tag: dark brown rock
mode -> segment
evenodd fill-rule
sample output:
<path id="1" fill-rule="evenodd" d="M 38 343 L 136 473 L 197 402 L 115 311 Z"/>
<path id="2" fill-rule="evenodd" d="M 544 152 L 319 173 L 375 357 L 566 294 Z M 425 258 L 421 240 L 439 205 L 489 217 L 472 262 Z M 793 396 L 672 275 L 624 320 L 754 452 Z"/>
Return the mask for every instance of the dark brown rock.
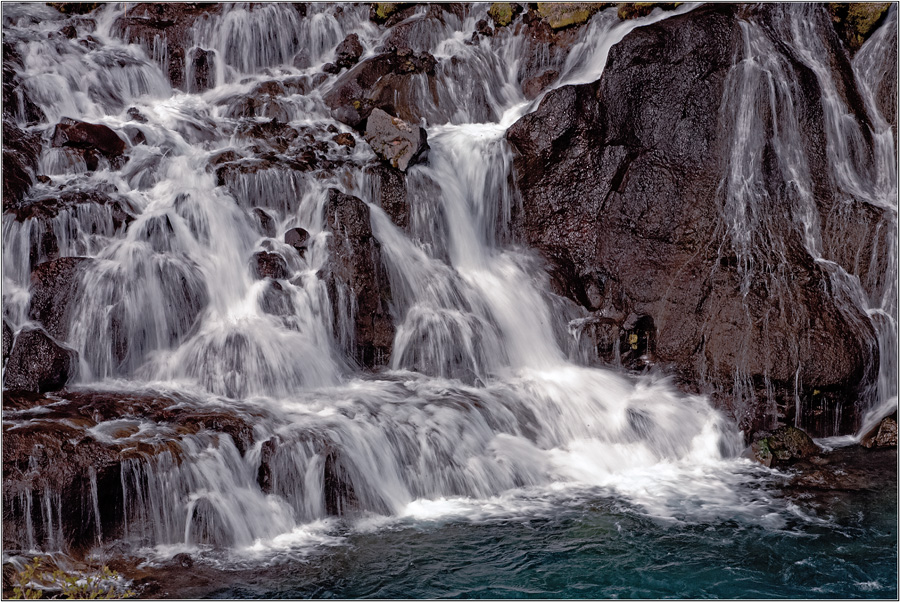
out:
<path id="1" fill-rule="evenodd" d="M 861 437 L 860 443 L 864 448 L 887 447 L 897 447 L 897 411 L 890 416 L 888 416 L 883 419 L 872 429 Z"/>
<path id="2" fill-rule="evenodd" d="M 284 242 L 294 248 L 302 256 L 307 248 L 309 238 L 309 234 L 305 229 L 297 227 L 286 231 L 284 235 Z"/>
<path id="3" fill-rule="evenodd" d="M 52 339 L 41 329 L 20 330 L 14 341 L 4 372 L 4 388 L 10 390 L 19 390 L 37 392 L 55 391 L 64 387 L 77 373 L 78 366 L 75 352 L 62 347 Z"/>
<path id="4" fill-rule="evenodd" d="M 407 192 L 405 176 L 397 170 L 383 164 L 367 166 L 366 172 L 373 178 L 374 188 L 373 200 L 390 216 L 393 223 L 402 229 L 407 229 L 410 218 L 410 207 Z"/>
<path id="5" fill-rule="evenodd" d="M 336 56 L 335 63 L 340 68 L 348 68 L 356 64 L 361 56 L 364 50 L 357 34 L 350 34 L 338 45 L 335 52 Z"/>
<path id="6" fill-rule="evenodd" d="M 51 146 L 74 149 L 82 155 L 89 170 L 96 170 L 98 166 L 98 154 L 106 158 L 114 169 L 120 167 L 124 164 L 123 155 L 126 149 L 126 143 L 110 128 L 101 124 L 94 124 L 83 122 L 68 118 L 63 118 L 55 127 L 51 140 Z"/>
<path id="7" fill-rule="evenodd" d="M 19 205 L 26 196 L 34 183 L 40 151 L 40 136 L 20 129 L 14 123 L 4 120 L 2 133 L 3 143 L 3 168 L 2 172 L 3 192 L 3 205 L 4 211 Z"/>
<path id="8" fill-rule="evenodd" d="M 382 263 L 380 243 L 372 235 L 368 207 L 359 199 L 330 188 L 324 210 L 326 229 L 331 235 L 328 240 L 329 261 L 324 276 L 333 308 L 336 324 L 334 330 L 341 338 L 340 342 L 349 356 L 355 358 L 362 366 L 373 368 L 384 364 L 389 359 L 393 340 L 394 328 L 390 310 L 390 286 L 385 268 Z M 353 331 L 352 336 L 346 339 L 340 335 L 346 331 L 340 327 L 343 320 L 350 320 L 348 325 Z"/>
<path id="9" fill-rule="evenodd" d="M 349 148 L 354 148 L 356 144 L 355 138 L 352 134 L 344 132 L 336 135 L 331 139 L 339 145 L 348 147 Z"/>
<path id="10" fill-rule="evenodd" d="M 767 466 L 783 466 L 802 459 L 807 459 L 820 453 L 820 449 L 804 431 L 791 426 L 783 426 L 770 433 L 757 433 L 757 439 L 751 446 L 751 452 L 755 460 Z"/>
<path id="11" fill-rule="evenodd" d="M 427 53 L 414 53 L 402 50 L 381 53 L 358 64 L 341 76 L 330 91 L 324 95 L 325 104 L 332 110 L 335 119 L 354 128 L 362 124 L 376 107 L 398 116 L 407 121 L 418 122 L 422 115 L 410 85 L 411 77 L 420 74 L 433 75 L 436 64 L 434 57 Z"/>
<path id="12" fill-rule="evenodd" d="M 14 334 L 8 322 L 4 318 L 2 326 L 2 361 L 4 365 L 11 351 Z"/>
<path id="13" fill-rule="evenodd" d="M 525 238 L 549 260 L 552 289 L 614 323 L 602 326 L 606 343 L 632 355 L 626 366 L 637 369 L 645 362 L 661 364 L 686 390 L 707 392 L 749 432 L 793 422 L 798 382 L 803 427 L 821 436 L 854 430 L 855 402 L 877 373 L 877 349 L 871 324 L 861 312 L 835 298 L 830 277 L 811 256 L 788 208 L 794 201 L 785 194 L 784 178 L 776 161 L 763 158 L 768 198 L 780 200 L 766 208 L 775 248 L 758 245 L 753 251 L 756 270 L 750 282 L 742 278 L 736 250 L 721 248 L 722 235 L 729 227 L 720 203 L 734 129 L 722 121 L 727 79 L 743 41 L 733 5 L 714 5 L 635 30 L 612 49 L 602 79 L 591 84 L 564 87 L 548 92 L 538 109 L 512 126 L 506 135 L 516 150 L 515 167 L 523 201 L 521 225 Z M 834 197 L 825 156 L 824 113 L 816 78 L 796 60 L 797 85 L 794 106 L 800 120 L 816 198 L 824 215 L 835 214 L 828 204 Z M 758 19 L 780 24 L 777 5 L 754 7 Z M 626 328 L 625 317 L 634 314 L 637 331 Z"/>
<path id="14" fill-rule="evenodd" d="M 77 257 L 64 257 L 40 264 L 33 270 L 31 278 L 31 302 L 28 316 L 32 319 L 41 322 L 51 336 L 64 341 L 67 337 L 71 313 L 80 295 L 81 274 L 95 261 L 91 258 Z"/>
<path id="15" fill-rule="evenodd" d="M 558 71 L 552 70 L 547 70 L 540 75 L 523 80 L 522 87 L 523 93 L 528 100 L 532 100 L 558 79 L 559 75 Z"/>
<path id="16" fill-rule="evenodd" d="M 191 51 L 189 59 L 191 63 L 192 79 L 189 83 L 189 91 L 197 93 L 205 91 L 215 87 L 215 79 L 216 69 L 215 62 L 216 56 L 214 51 L 200 48 L 196 48 Z"/>
<path id="17" fill-rule="evenodd" d="M 287 277 L 287 268 L 285 260 L 279 254 L 262 251 L 254 254 L 252 264 L 254 267 L 254 274 L 256 278 L 260 279 L 264 278 L 283 279 Z"/>

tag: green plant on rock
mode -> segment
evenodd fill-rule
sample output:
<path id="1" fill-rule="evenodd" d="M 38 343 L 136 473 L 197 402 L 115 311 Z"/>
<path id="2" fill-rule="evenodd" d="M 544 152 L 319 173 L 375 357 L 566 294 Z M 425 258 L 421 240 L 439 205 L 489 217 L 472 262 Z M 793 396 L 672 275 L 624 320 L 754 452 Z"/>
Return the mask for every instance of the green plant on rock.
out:
<path id="1" fill-rule="evenodd" d="M 855 53 L 882 22 L 890 7 L 891 3 L 855 2 L 853 3 L 829 3 L 828 8 L 835 26 L 851 53 Z"/>
<path id="2" fill-rule="evenodd" d="M 599 3 L 537 2 L 537 11 L 543 20 L 553 29 L 560 29 L 574 25 L 583 24 L 598 11 L 611 5 L 611 3 Z"/>
<path id="3" fill-rule="evenodd" d="M 673 10 L 683 3 L 678 2 L 672 3 L 637 2 L 635 3 L 618 3 L 617 14 L 619 18 L 624 20 L 648 16 L 656 8 L 660 8 L 663 10 Z"/>
<path id="4" fill-rule="evenodd" d="M 51 598 L 74 599 L 118 599 L 135 597 L 135 593 L 131 590 L 120 591 L 118 584 L 120 578 L 117 572 L 110 570 L 108 566 L 103 566 L 100 571 L 90 575 L 73 574 L 57 569 L 49 574 L 41 569 L 41 558 L 35 557 L 31 563 L 26 564 L 25 568 L 13 576 L 14 589 L 11 599 L 41 599 L 47 590 L 62 590 Z"/>
<path id="5" fill-rule="evenodd" d="M 492 3 L 488 11 L 488 14 L 497 26 L 505 26 L 510 24 L 514 16 L 514 9 L 512 3 L 502 2 Z"/>
<path id="6" fill-rule="evenodd" d="M 401 3 L 374 3 L 375 13 L 375 18 L 380 21 L 383 21 L 387 19 L 399 9 Z"/>

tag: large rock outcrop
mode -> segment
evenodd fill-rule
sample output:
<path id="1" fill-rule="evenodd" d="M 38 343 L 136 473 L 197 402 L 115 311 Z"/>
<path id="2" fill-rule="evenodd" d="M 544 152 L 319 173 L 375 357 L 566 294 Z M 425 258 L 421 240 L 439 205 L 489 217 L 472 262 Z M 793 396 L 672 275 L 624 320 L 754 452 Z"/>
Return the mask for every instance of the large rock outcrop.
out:
<path id="1" fill-rule="evenodd" d="M 774 115 L 764 112 L 757 127 L 768 135 L 761 158 L 762 186 L 753 208 L 763 231 L 744 232 L 757 238 L 751 252 L 739 247 L 727 193 L 735 131 L 728 109 L 744 38 L 734 5 L 715 5 L 636 30 L 612 48 L 604 74 L 596 83 L 558 88 L 547 95 L 537 111 L 524 117 L 507 132 L 516 152 L 515 165 L 523 200 L 521 227 L 526 240 L 541 251 L 549 263 L 553 288 L 592 312 L 600 355 L 611 362 L 618 351 L 627 368 L 659 363 L 687 389 L 708 392 L 750 432 L 792 420 L 799 395 L 810 432 L 826 435 L 840 416 L 842 431 L 853 429 L 853 403 L 877 371 L 877 349 L 871 324 L 855 307 L 841 300 L 829 275 L 808 249 L 798 214 L 806 207 L 790 189 L 771 136 Z M 773 43 L 796 78 L 793 99 L 818 210 L 827 215 L 834 202 L 826 161 L 822 95 L 815 76 L 780 43 Z M 824 9 L 818 11 L 823 40 L 835 54 L 842 53 Z M 777 8 L 760 7 L 752 17 L 766 25 Z"/>
<path id="2" fill-rule="evenodd" d="M 390 310 L 391 293 L 387 273 L 382 262 L 380 244 L 372 233 L 368 206 L 358 198 L 330 188 L 324 210 L 326 229 L 330 234 L 328 241 L 329 262 L 324 275 L 335 314 L 335 333 L 347 353 L 363 366 L 371 368 L 385 364 L 390 356 L 394 333 L 394 328 Z"/>
<path id="3" fill-rule="evenodd" d="M 51 338 L 41 329 L 28 329 L 20 331 L 15 339 L 5 368 L 3 385 L 6 390 L 40 393 L 62 389 L 77 373 L 77 360 L 75 352 L 63 347 Z"/>

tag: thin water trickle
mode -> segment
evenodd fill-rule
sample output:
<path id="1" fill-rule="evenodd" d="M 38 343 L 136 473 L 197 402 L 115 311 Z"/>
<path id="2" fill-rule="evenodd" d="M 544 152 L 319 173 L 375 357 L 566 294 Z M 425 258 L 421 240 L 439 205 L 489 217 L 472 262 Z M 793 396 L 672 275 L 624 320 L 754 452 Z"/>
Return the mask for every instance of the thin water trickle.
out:
<path id="1" fill-rule="evenodd" d="M 434 20 L 421 6 L 409 19 L 411 40 L 440 59 L 432 89 L 411 87 L 430 141 L 428 162 L 410 167 L 406 180 L 411 215 L 408 229 L 398 228 L 373 195 L 372 154 L 361 142 L 338 167 L 307 171 L 283 168 L 268 138 L 253 135 L 249 128 L 268 119 L 234 117 L 228 105 L 259 83 L 318 75 L 346 34 L 358 33 L 366 57 L 376 53 L 385 36 L 369 19 L 368 5 L 310 5 L 303 19 L 288 4 L 227 5 L 189 29 L 187 48 L 211 51 L 215 71 L 211 90 L 186 94 L 171 88 L 162 69 L 170 61 L 159 38 L 124 43 L 116 22 L 129 6 L 111 3 L 98 10 L 91 49 L 69 40 L 38 36 L 59 27 L 59 16 L 40 6 L 11 9 L 5 23 L 23 57 L 28 91 L 52 124 L 64 115 L 142 134 L 123 170 L 90 170 L 59 150 L 45 149 L 41 162 L 52 186 L 116 191 L 135 215 L 127 226 L 115 227 L 109 207 L 63 209 L 45 232 L 40 221 L 3 216 L 3 315 L 17 330 L 26 324 L 30 270 L 46 257 L 31 253 L 37 238 L 53 236 L 60 257 L 90 256 L 63 338 L 81 357 L 80 387 L 188 392 L 194 406 L 251 415 L 254 444 L 241 450 L 231 435 L 163 428 L 152 437 L 171 446 L 127 460 L 121 474 L 125 539 L 141 549 L 171 555 L 179 550 L 234 549 L 249 553 L 328 544 L 335 515 L 349 515 L 361 531 L 387 517 L 428 521 L 439 517 L 527 515 L 566 491 L 617 496 L 654 517 L 697 522 L 733 512 L 755 525 L 779 529 L 785 510 L 764 493 L 744 488 L 755 469 L 738 459 L 741 435 L 703 397 L 682 395 L 671 383 L 580 365 L 586 359 L 552 302 L 546 277 L 529 251 L 510 244 L 510 225 L 517 201 L 506 129 L 541 100 L 525 101 L 517 55 L 526 42 L 524 34 L 498 33 L 501 41 L 467 44 L 458 32 L 473 30 L 486 6 Z M 754 23 L 742 23 L 746 42 L 730 78 L 735 134 L 726 198 L 744 286 L 759 276 L 760 252 L 775 262 L 786 251 L 758 241 L 768 226 L 758 220 L 757 204 L 767 202 L 748 152 L 762 144 L 759 110 L 773 123 L 778 159 L 791 184 L 788 194 L 811 255 L 821 260 L 844 301 L 875 316 L 881 357 L 896 357 L 896 282 L 865 282 L 827 261 L 789 95 L 791 76 Z M 332 187 L 363 199 L 390 280 L 393 351 L 380 372 L 362 375 L 346 352 L 354 303 L 336 303 L 321 276 L 332 263 L 324 206 Z M 888 208 L 896 225 L 896 176 L 889 127 L 877 116 L 878 177 L 858 172 L 840 101 L 830 103 L 828 150 L 837 185 Z M 610 48 L 635 28 L 693 9 L 689 6 L 620 24 L 612 11 L 598 12 L 566 56 L 543 56 L 541 66 L 560 71 L 557 86 L 599 79 Z M 349 130 L 331 119 L 322 98 L 337 78 L 328 75 L 308 90 L 278 98 L 291 126 L 316 132 Z M 28 545 L 60 547 L 59 516 L 49 491 L 39 501 L 27 497 Z M 865 74 L 878 69 L 877 46 L 891 42 L 885 33 L 868 44 L 856 59 L 869 110 L 878 115 Z M 804 34 L 801 9 L 791 10 L 794 42 L 814 71 L 823 59 Z M 285 270 L 263 281 L 254 276 L 256 252 L 278 253 Z M 236 172 L 218 171 L 213 159 L 231 151 L 253 166 Z M 897 403 L 888 364 L 878 383 L 879 404 Z M 298 226 L 310 235 L 303 255 L 284 242 L 284 232 Z M 41 503 L 46 543 L 34 543 L 31 505 Z M 109 543 L 101 527 L 95 474 L 90 491 L 98 542 Z M 776 274 L 764 276 L 775 297 L 791 303 Z M 890 267 L 896 269 L 896 240 L 888 235 Z M 281 292 L 278 313 L 266 304 L 273 290 Z M 133 106 L 146 120 L 137 124 L 125 113 Z M 351 309 L 334 318 L 333 306 Z M 141 424 L 141 438 L 156 427 Z"/>

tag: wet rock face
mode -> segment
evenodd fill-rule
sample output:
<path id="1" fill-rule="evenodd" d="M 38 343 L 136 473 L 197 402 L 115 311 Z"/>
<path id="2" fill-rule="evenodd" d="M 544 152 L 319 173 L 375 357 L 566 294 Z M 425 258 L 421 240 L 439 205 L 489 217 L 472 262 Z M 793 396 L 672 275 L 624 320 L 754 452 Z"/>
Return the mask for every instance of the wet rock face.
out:
<path id="1" fill-rule="evenodd" d="M 28 316 L 32 319 L 41 322 L 51 336 L 63 340 L 67 337 L 71 311 L 77 304 L 80 288 L 81 274 L 96 260 L 82 257 L 65 257 L 39 264 L 32 272 L 31 281 L 31 302 Z"/>
<path id="2" fill-rule="evenodd" d="M 878 365 L 873 330 L 863 315 L 836 302 L 828 276 L 805 249 L 802 236 L 786 215 L 775 219 L 782 255 L 765 260 L 779 269 L 761 268 L 748 287 L 730 250 L 720 251 L 722 233 L 729 231 L 720 194 L 733 132 L 720 119 L 727 78 L 743 38 L 731 5 L 708 6 L 634 31 L 611 50 L 605 72 L 598 82 L 552 90 L 534 113 L 525 116 L 506 133 L 516 152 L 515 167 L 524 205 L 520 225 L 525 238 L 549 260 L 553 290 L 577 302 L 603 320 L 595 325 L 601 356 L 613 361 L 615 345 L 636 355 L 629 367 L 660 363 L 687 389 L 713 393 L 715 401 L 751 432 L 793 419 L 794 383 L 799 364 L 804 408 L 818 404 L 823 411 L 843 414 L 842 430 L 853 429 L 853 402 Z M 806 81 L 796 104 L 806 126 L 806 143 L 813 173 L 828 173 L 815 167 L 825 145 L 821 96 L 814 79 Z M 775 163 L 766 164 L 774 199 L 782 176 Z M 826 177 L 815 181 L 817 199 L 833 198 Z M 628 315 L 653 325 L 653 332 L 629 329 Z M 810 427 L 819 436 L 829 429 L 824 420 Z M 766 402 L 778 405 L 778 415 L 772 416 Z M 745 391 L 736 390 L 735 381 L 743 379 Z"/>
<path id="3" fill-rule="evenodd" d="M 215 87 L 215 75 L 216 71 L 214 51 L 197 48 L 191 52 L 190 60 L 192 77 L 187 83 L 190 92 L 202 92 Z"/>
<path id="4" fill-rule="evenodd" d="M 385 364 L 390 356 L 394 333 L 394 327 L 389 307 L 391 295 L 387 274 L 382 262 L 380 244 L 372 234 L 368 206 L 357 198 L 330 188 L 324 210 L 326 229 L 330 234 L 328 241 L 329 263 L 324 275 L 335 316 L 335 332 L 345 350 L 363 366 L 371 368 Z M 342 323 L 349 316 L 349 324 Z"/>
<path id="5" fill-rule="evenodd" d="M 285 260 L 279 254 L 262 251 L 254 254 L 253 258 L 254 274 L 256 278 L 260 279 L 264 278 L 283 279 L 287 277 L 287 268 Z"/>
<path id="6" fill-rule="evenodd" d="M 889 447 L 897 448 L 897 433 L 898 429 L 897 420 L 897 411 L 890 416 L 886 417 L 880 421 L 878 425 L 862 436 L 860 443 L 864 448 Z"/>
<path id="7" fill-rule="evenodd" d="M 341 76 L 334 86 L 324 97 L 325 103 L 332 111 L 335 119 L 355 128 L 363 124 L 375 107 L 379 108 L 408 121 L 418 122 L 422 115 L 414 99 L 416 80 L 433 75 L 436 64 L 435 58 L 429 53 L 414 53 L 408 48 L 395 48 L 363 61 Z"/>
<path id="8" fill-rule="evenodd" d="M 41 329 L 22 330 L 15 338 L 4 373 L 4 388 L 8 390 L 16 390 L 40 393 L 62 389 L 77 373 L 77 361 L 75 352 L 64 348 L 54 341 Z"/>
<path id="9" fill-rule="evenodd" d="M 405 172 L 410 165 L 415 163 L 422 155 L 427 148 L 427 135 L 424 128 L 408 123 L 385 112 L 376 108 L 369 116 L 366 127 L 365 138 L 378 156 L 393 167 Z"/>
<path id="10" fill-rule="evenodd" d="M 189 88 L 198 91 L 204 82 L 202 77 L 186 84 L 185 74 L 187 58 L 193 58 L 195 75 L 199 66 L 199 72 L 211 72 L 208 54 L 197 63 L 198 56 L 188 57 L 189 46 L 192 42 L 191 29 L 197 21 L 221 10 L 216 3 L 140 3 L 130 5 L 126 14 L 116 19 L 111 28 L 111 34 L 127 42 L 141 45 L 151 56 L 155 43 L 167 48 L 165 64 L 161 65 L 173 87 L 183 90 Z"/>
<path id="11" fill-rule="evenodd" d="M 12 346 L 14 334 L 10 326 L 6 320 L 3 320 L 2 327 L 2 363 L 4 364 L 9 356 Z"/>
<path id="12" fill-rule="evenodd" d="M 350 34 L 339 44 L 335 51 L 336 55 L 335 64 L 341 68 L 348 68 L 357 63 L 364 50 L 357 34 Z"/>
<path id="13" fill-rule="evenodd" d="M 292 247 L 302 256 L 305 252 L 307 248 L 309 239 L 309 233 L 304 229 L 299 227 L 288 230 L 284 235 L 284 242 Z"/>
<path id="14" fill-rule="evenodd" d="M 98 160 L 100 156 L 105 157 L 114 168 L 121 167 L 124 163 L 122 156 L 126 149 L 126 143 L 110 128 L 101 124 L 92 124 L 67 118 L 63 118 L 56 126 L 52 134 L 51 143 L 53 147 L 74 149 L 83 157 L 89 170 L 93 171 L 98 168 Z"/>
<path id="15" fill-rule="evenodd" d="M 19 204 L 30 190 L 35 181 L 40 151 L 40 136 L 20 129 L 10 121 L 4 120 L 2 132 L 3 142 L 3 162 L 2 179 L 3 207 L 4 211 Z"/>
<path id="16" fill-rule="evenodd" d="M 403 230 L 408 227 L 410 219 L 410 209 L 405 178 L 403 174 L 397 170 L 383 164 L 376 164 L 367 168 L 367 172 L 374 178 L 376 191 L 373 198 L 391 218 L 394 224 Z"/>

